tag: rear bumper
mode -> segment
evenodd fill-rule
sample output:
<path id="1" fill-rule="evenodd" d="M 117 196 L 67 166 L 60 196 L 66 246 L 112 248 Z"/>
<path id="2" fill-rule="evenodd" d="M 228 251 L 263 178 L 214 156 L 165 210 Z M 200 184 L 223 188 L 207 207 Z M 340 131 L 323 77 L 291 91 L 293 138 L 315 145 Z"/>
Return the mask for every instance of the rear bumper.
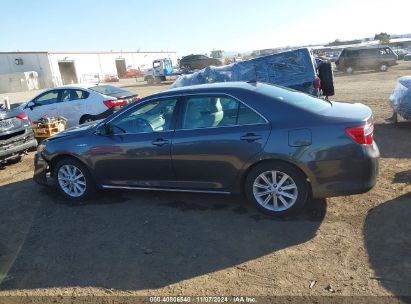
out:
<path id="1" fill-rule="evenodd" d="M 25 134 L 9 140 L 0 144 L 0 162 L 5 161 L 8 159 L 21 154 L 26 151 L 32 149 L 36 148 L 37 144 L 37 142 L 33 136 L 32 133 L 30 134 Z"/>
<path id="2" fill-rule="evenodd" d="M 380 154 L 377 146 L 375 143 L 371 146 L 363 147 L 364 151 L 364 156 L 362 159 L 350 160 L 341 160 L 318 162 L 315 164 L 311 171 L 315 177 L 310 178 L 312 189 L 312 195 L 316 198 L 321 198 L 341 196 L 364 193 L 367 192 L 375 186 L 377 180 L 379 169 L 379 160 Z"/>

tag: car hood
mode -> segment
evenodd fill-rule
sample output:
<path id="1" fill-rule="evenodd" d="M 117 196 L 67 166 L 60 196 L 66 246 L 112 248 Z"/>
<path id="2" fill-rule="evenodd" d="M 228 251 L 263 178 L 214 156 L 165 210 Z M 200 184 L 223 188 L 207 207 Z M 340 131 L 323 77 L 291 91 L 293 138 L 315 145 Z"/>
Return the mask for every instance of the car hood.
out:
<path id="1" fill-rule="evenodd" d="M 66 129 L 66 130 L 50 137 L 49 140 L 52 140 L 69 136 L 79 136 L 89 132 L 95 129 L 96 127 L 102 120 L 97 120 L 91 122 L 80 125 Z"/>

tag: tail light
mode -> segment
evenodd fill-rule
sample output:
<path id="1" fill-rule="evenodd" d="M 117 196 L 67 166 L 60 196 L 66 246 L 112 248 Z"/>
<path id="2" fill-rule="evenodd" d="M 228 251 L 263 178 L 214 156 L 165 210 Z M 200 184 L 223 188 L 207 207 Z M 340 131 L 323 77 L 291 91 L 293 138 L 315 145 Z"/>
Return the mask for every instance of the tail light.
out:
<path id="1" fill-rule="evenodd" d="M 18 115 L 15 117 L 21 120 L 26 120 L 30 122 L 31 121 L 29 117 L 25 114 L 22 114 Z"/>
<path id="2" fill-rule="evenodd" d="M 106 100 L 102 102 L 109 108 L 121 106 L 124 106 L 126 103 L 126 101 L 122 99 L 117 99 L 119 100 Z"/>
<path id="3" fill-rule="evenodd" d="M 133 98 L 133 102 L 137 102 L 137 101 L 141 100 L 141 97 L 138 95 Z"/>
<path id="4" fill-rule="evenodd" d="M 369 145 L 373 143 L 373 135 L 374 127 L 373 123 L 370 123 L 365 125 L 356 127 L 347 128 L 345 129 L 346 133 L 358 143 L 360 144 Z"/>
<path id="5" fill-rule="evenodd" d="M 319 77 L 317 76 L 316 76 L 314 81 L 314 85 L 316 89 L 320 89 L 321 87 L 321 81 Z"/>

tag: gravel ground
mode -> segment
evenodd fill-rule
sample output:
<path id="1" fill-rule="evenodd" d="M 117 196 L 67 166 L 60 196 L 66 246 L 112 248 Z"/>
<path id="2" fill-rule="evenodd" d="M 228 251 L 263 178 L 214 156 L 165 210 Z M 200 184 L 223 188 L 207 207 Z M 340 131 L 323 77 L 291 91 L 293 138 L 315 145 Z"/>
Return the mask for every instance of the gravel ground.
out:
<path id="1" fill-rule="evenodd" d="M 385 73 L 357 73 L 351 76 L 336 73 L 336 95 L 333 100 L 362 102 L 372 108 L 376 122 L 375 138 L 381 150 L 380 173 L 376 187 L 366 194 L 312 201 L 300 215 L 280 220 L 265 217 L 247 205 L 241 197 L 197 194 L 138 192 L 102 192 L 85 206 L 70 206 L 52 189 L 41 188 L 32 182 L 33 164 L 33 152 L 25 157 L 22 162 L 10 165 L 0 172 L 0 301 L 11 303 L 22 299 L 11 296 L 25 296 L 35 303 L 78 301 L 109 303 L 124 302 L 126 298 L 117 296 L 201 295 L 206 296 L 238 295 L 261 296 L 394 296 L 398 298 L 411 295 L 411 131 L 411 123 L 402 121 L 399 125 L 389 125 L 384 120 L 392 114 L 387 101 L 398 76 L 411 74 L 411 65 L 403 62 Z M 152 87 L 131 82 L 122 84 L 144 96 L 167 88 L 169 83 Z M 361 298 L 366 302 L 377 298 Z M 100 297 L 82 298 L 91 295 Z"/>

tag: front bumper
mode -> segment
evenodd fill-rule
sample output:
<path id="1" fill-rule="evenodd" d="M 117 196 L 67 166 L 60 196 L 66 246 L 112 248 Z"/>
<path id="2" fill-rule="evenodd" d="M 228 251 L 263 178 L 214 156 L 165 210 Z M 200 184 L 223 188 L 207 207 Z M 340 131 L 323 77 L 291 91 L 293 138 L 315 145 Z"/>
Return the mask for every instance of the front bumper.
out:
<path id="1" fill-rule="evenodd" d="M 31 135 L 24 135 L 12 139 L 2 143 L 0 146 L 0 162 L 6 161 L 11 158 L 22 154 L 26 151 L 32 149 L 36 148 L 37 144 L 37 142 L 35 138 Z"/>
<path id="2" fill-rule="evenodd" d="M 35 153 L 34 164 L 34 172 L 33 179 L 36 183 L 44 185 L 53 185 L 53 179 L 50 177 L 49 166 L 47 162 L 43 157 L 40 152 Z"/>

